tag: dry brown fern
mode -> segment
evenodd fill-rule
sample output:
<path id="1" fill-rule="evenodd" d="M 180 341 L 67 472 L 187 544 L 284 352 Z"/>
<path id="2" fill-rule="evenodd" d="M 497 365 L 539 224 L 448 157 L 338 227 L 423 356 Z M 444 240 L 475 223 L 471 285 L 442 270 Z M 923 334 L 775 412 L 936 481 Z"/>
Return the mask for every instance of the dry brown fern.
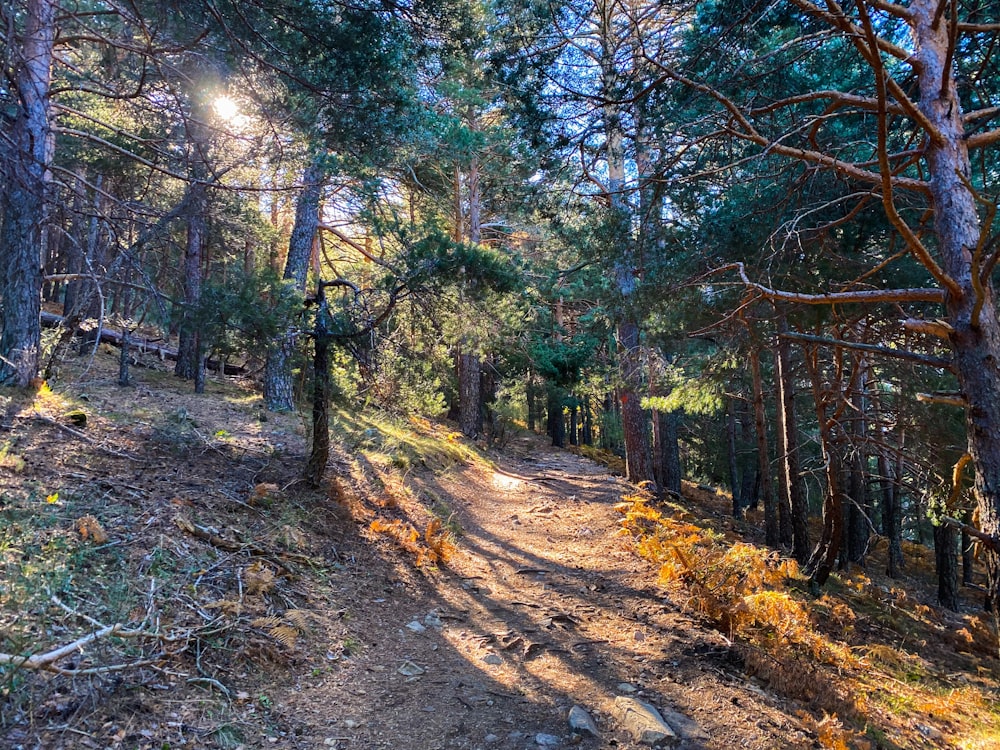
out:
<path id="1" fill-rule="evenodd" d="M 266 631 L 268 635 L 287 648 L 294 648 L 298 638 L 308 629 L 309 613 L 302 610 L 288 610 L 280 616 L 271 615 L 256 618 L 250 622 L 251 626 Z"/>
<path id="2" fill-rule="evenodd" d="M 390 537 L 399 547 L 415 556 L 415 565 L 419 567 L 426 564 L 446 563 L 455 550 L 449 532 L 443 528 L 442 522 L 435 518 L 429 522 L 422 535 L 411 524 L 398 520 L 386 521 L 379 518 L 372 521 L 369 528 L 372 532 Z"/>
<path id="3" fill-rule="evenodd" d="M 258 560 L 253 562 L 244 568 L 243 573 L 246 584 L 246 590 L 249 595 L 262 595 L 267 593 L 274 587 L 275 575 L 273 570 L 262 562 Z"/>
<path id="4" fill-rule="evenodd" d="M 82 539 L 85 541 L 89 540 L 98 545 L 105 544 L 108 540 L 108 535 L 99 522 L 94 516 L 89 514 L 79 518 L 76 522 L 76 529 Z"/>

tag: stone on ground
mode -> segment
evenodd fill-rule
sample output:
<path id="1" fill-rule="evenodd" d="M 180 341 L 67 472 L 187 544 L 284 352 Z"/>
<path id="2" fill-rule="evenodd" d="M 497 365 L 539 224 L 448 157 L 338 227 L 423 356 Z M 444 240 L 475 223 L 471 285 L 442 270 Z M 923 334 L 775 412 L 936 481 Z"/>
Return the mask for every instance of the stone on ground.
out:
<path id="1" fill-rule="evenodd" d="M 571 728 L 578 733 L 588 733 L 595 737 L 599 736 L 599 731 L 594 721 L 587 711 L 578 705 L 574 705 L 569 711 L 568 720 Z"/>
<path id="2" fill-rule="evenodd" d="M 675 741 L 679 738 L 674 731 L 664 720 L 656 708 L 635 698 L 624 696 L 618 696 L 614 704 L 616 713 L 621 724 L 633 737 L 637 742 L 650 745 L 667 741 Z"/>

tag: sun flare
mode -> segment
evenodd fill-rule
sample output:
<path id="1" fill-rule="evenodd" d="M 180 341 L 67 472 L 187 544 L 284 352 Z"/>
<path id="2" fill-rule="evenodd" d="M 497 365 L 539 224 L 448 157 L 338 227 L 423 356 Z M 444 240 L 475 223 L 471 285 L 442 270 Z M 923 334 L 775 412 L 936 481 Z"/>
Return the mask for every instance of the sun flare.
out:
<path id="1" fill-rule="evenodd" d="M 240 115 L 240 108 L 236 101 L 227 96 L 220 96 L 214 100 L 214 110 L 219 117 L 226 121 L 235 121 Z"/>

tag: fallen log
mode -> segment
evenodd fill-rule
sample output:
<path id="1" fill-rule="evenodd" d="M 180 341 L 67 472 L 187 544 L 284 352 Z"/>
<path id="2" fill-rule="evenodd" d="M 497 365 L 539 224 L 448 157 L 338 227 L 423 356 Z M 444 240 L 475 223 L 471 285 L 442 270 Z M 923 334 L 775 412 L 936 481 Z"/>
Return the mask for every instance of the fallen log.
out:
<path id="1" fill-rule="evenodd" d="M 131 335 L 129 339 L 129 346 L 134 348 L 138 353 L 147 353 L 155 355 L 162 360 L 176 361 L 178 354 L 176 349 L 156 343 L 163 340 Z M 112 329 L 102 327 L 98 332 L 90 331 L 86 332 L 89 336 L 97 335 L 100 341 L 119 347 L 123 345 L 124 336 L 122 332 Z M 215 360 L 210 359 L 205 363 L 208 369 L 217 372 L 224 367 L 224 375 L 246 375 L 246 368 L 228 363 L 221 363 Z M 43 326 L 53 328 L 66 324 L 65 317 L 53 313 L 42 311 L 41 320 Z"/>

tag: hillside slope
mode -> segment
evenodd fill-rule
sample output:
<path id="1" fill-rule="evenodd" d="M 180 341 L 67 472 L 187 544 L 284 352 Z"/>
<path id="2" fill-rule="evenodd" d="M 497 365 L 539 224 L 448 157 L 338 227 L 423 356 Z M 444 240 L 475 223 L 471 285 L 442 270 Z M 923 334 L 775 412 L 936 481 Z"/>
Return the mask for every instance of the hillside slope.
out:
<path id="1" fill-rule="evenodd" d="M 713 628 L 695 591 L 657 582 L 660 562 L 640 556 L 642 539 L 621 532 L 623 504 L 636 490 L 589 459 L 549 448 L 539 436 L 519 434 L 500 450 L 484 453 L 439 424 L 339 414 L 328 486 L 314 491 L 298 481 L 306 450 L 305 426 L 297 416 L 263 414 L 258 397 L 233 382 L 212 382 L 202 397 L 162 370 L 143 369 L 131 389 L 114 386 L 114 355 L 104 351 L 84 374 L 67 372 L 55 389 L 5 394 L 0 475 L 0 558 L 5 586 L 0 595 L 0 651 L 12 658 L 33 655 L 40 669 L 2 665 L 0 748 L 430 748 L 642 747 L 623 715 L 623 697 L 655 705 L 684 748 L 905 747 L 991 747 L 999 739 L 989 634 L 973 613 L 951 623 L 912 596 L 883 597 L 884 611 L 927 622 L 902 634 L 865 598 L 856 577 L 836 584 L 856 600 L 845 648 L 871 656 L 864 664 L 811 664 L 804 673 L 828 689 L 795 691 L 761 667 L 767 649 Z M 693 489 L 688 508 L 661 508 L 723 538 L 734 531 L 711 496 Z M 860 685 L 853 669 L 900 683 L 882 697 L 851 694 Z M 567 723 L 572 708 L 591 716 L 599 737 Z M 118 624 L 122 628 L 93 641 L 91 634 Z"/>

